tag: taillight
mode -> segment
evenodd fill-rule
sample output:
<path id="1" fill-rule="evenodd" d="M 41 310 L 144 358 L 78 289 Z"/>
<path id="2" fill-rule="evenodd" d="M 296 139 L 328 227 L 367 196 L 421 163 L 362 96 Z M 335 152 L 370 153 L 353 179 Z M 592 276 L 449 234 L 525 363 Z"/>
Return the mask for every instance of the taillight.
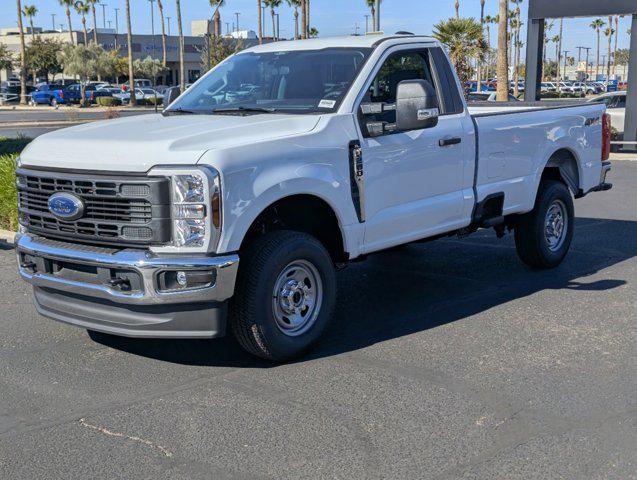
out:
<path id="1" fill-rule="evenodd" d="M 611 119 L 609 113 L 604 113 L 602 119 L 602 156 L 601 160 L 604 161 L 608 160 L 610 156 L 611 144 Z"/>
<path id="2" fill-rule="evenodd" d="M 59 95 L 60 97 L 60 99 L 64 99 L 64 95 L 63 91 L 60 91 Z"/>

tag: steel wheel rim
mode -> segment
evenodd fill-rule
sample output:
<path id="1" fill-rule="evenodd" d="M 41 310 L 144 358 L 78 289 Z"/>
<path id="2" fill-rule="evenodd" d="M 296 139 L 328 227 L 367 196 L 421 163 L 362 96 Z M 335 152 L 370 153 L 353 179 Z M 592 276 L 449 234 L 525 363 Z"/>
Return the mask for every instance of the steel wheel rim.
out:
<path id="1" fill-rule="evenodd" d="M 274 284 L 272 306 L 276 324 L 280 331 L 288 336 L 298 336 L 308 331 L 314 324 L 320 312 L 323 290 L 321 277 L 317 268 L 311 263 L 305 260 L 295 260 L 287 265 L 280 274 Z"/>
<path id="2" fill-rule="evenodd" d="M 560 200 L 554 200 L 548 208 L 545 220 L 545 237 L 549 250 L 556 251 L 560 249 L 565 241 L 568 228 L 568 218 L 566 205 Z"/>

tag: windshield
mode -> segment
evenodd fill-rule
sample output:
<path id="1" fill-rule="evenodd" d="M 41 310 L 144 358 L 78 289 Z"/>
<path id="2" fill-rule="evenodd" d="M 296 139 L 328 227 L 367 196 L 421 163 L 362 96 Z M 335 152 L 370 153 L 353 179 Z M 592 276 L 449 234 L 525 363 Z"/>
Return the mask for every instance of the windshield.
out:
<path id="1" fill-rule="evenodd" d="M 372 49 L 334 48 L 312 51 L 289 51 L 258 53 L 247 52 L 232 56 L 184 93 L 169 110 L 183 109 L 198 113 L 211 113 L 215 110 L 230 109 L 240 109 L 244 111 L 252 109 L 266 109 L 278 112 L 296 113 L 332 112 L 337 109 L 368 55 Z"/>

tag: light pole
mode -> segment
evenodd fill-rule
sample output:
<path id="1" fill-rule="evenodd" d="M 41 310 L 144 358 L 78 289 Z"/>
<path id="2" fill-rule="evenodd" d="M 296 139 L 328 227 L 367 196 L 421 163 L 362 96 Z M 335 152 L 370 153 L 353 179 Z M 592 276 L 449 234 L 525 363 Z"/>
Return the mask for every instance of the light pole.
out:
<path id="1" fill-rule="evenodd" d="M 166 19 L 167 17 L 167 24 L 168 36 L 172 35 L 171 34 L 170 23 L 171 17 L 167 16 Z"/>
<path id="2" fill-rule="evenodd" d="M 369 19 L 370 15 L 366 14 L 365 16 L 364 14 L 365 20 L 365 33 L 367 34 L 369 30 Z"/>
<path id="3" fill-rule="evenodd" d="M 236 28 L 237 34 L 239 31 L 239 20 L 240 12 L 235 12 L 234 14 L 236 18 Z"/>
<path id="4" fill-rule="evenodd" d="M 55 30 L 55 19 L 56 15 L 54 12 L 52 15 L 51 13 L 52 21 L 52 29 Z"/>
<path id="5" fill-rule="evenodd" d="M 568 58 L 567 58 L 569 51 L 565 50 L 564 53 L 564 73 L 563 77 L 566 82 L 566 72 L 567 62 Z"/>
<path id="6" fill-rule="evenodd" d="M 230 24 L 229 22 L 225 22 L 226 26 L 226 35 L 229 36 L 230 36 Z"/>
<path id="7" fill-rule="evenodd" d="M 280 40 L 280 28 L 279 17 L 279 13 L 275 14 L 276 18 L 276 35 L 277 41 Z"/>
<path id="8" fill-rule="evenodd" d="M 103 28 L 106 29 L 106 18 L 105 9 L 107 5 L 108 4 L 102 3 L 101 4 L 103 12 Z"/>
<path id="9" fill-rule="evenodd" d="M 375 10 L 374 29 L 376 32 L 380 31 L 380 11 L 381 1 L 379 0 L 375 0 Z"/>
<path id="10" fill-rule="evenodd" d="M 118 14 L 119 8 L 114 8 L 115 14 L 115 49 L 118 53 L 119 55 L 118 38 Z"/>
<path id="11" fill-rule="evenodd" d="M 150 5 L 151 21 L 151 36 L 152 40 L 151 57 L 155 59 L 155 41 L 154 20 L 154 1 L 156 0 L 148 0 Z"/>
<path id="12" fill-rule="evenodd" d="M 589 52 L 591 49 L 590 47 L 586 47 L 586 69 L 585 73 L 586 77 L 586 80 L 588 80 L 588 76 L 589 60 Z"/>

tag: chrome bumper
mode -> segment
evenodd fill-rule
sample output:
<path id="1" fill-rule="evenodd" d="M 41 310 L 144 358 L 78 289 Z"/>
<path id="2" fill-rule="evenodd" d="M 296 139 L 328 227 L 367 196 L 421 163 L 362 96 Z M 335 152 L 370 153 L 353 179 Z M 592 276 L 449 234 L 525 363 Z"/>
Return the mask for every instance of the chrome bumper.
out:
<path id="1" fill-rule="evenodd" d="M 18 253 L 19 272 L 23 279 L 36 287 L 60 291 L 82 296 L 104 299 L 118 304 L 137 305 L 159 305 L 185 303 L 214 302 L 223 302 L 233 295 L 238 268 L 239 259 L 237 254 L 218 256 L 203 256 L 199 257 L 183 256 L 158 257 L 150 251 L 132 250 L 111 251 L 58 242 L 45 242 L 26 234 L 16 236 L 16 249 Z M 113 269 L 119 268 L 137 272 L 141 279 L 141 288 L 135 292 L 122 291 L 105 283 L 90 283 L 61 277 L 51 272 L 35 272 L 22 263 L 24 254 L 39 258 L 61 262 L 69 262 L 90 267 Z M 215 271 L 214 281 L 207 287 L 164 291 L 160 291 L 158 285 L 159 273 L 176 270 L 201 271 Z"/>

